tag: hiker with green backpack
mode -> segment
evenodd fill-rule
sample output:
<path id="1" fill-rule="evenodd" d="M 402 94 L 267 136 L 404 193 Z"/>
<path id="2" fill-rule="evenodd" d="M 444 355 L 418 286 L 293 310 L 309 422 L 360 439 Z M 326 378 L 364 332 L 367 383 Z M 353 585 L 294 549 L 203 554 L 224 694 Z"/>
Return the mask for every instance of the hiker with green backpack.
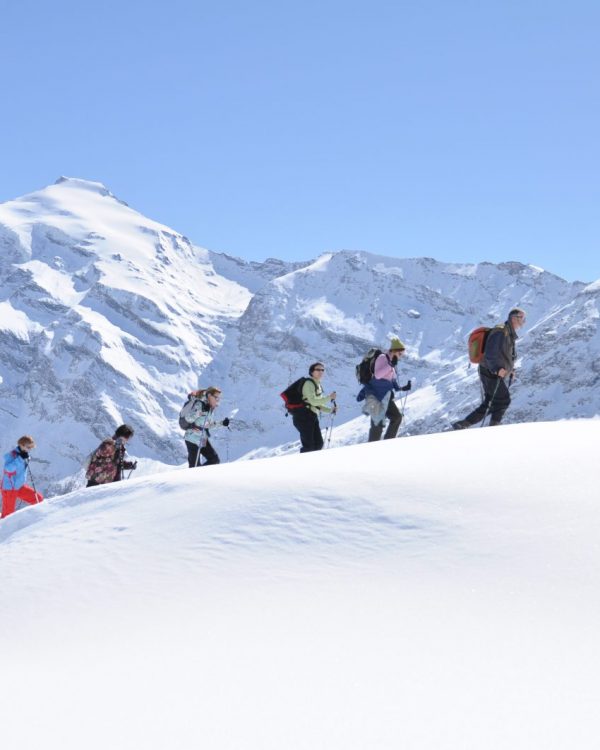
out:
<path id="1" fill-rule="evenodd" d="M 290 385 L 281 395 L 284 400 L 288 414 L 292 415 L 293 424 L 300 434 L 301 444 L 300 453 L 316 451 L 323 449 L 324 442 L 319 422 L 320 412 L 336 414 L 337 408 L 335 403 L 336 391 L 324 396 L 321 380 L 325 371 L 325 366 L 320 362 L 315 362 L 309 366 L 309 377 L 302 377 Z M 331 401 L 334 406 L 327 406 Z"/>
<path id="2" fill-rule="evenodd" d="M 473 332 L 469 338 L 469 354 L 471 362 L 478 363 L 479 367 L 478 371 L 484 398 L 480 405 L 463 419 L 453 423 L 452 426 L 454 430 L 466 429 L 484 420 L 490 414 L 490 427 L 499 425 L 511 401 L 509 385 L 514 373 L 514 367 L 517 356 L 516 349 L 517 331 L 525 324 L 526 316 L 524 310 L 514 307 L 509 313 L 506 321 L 490 329 L 480 328 Z"/>

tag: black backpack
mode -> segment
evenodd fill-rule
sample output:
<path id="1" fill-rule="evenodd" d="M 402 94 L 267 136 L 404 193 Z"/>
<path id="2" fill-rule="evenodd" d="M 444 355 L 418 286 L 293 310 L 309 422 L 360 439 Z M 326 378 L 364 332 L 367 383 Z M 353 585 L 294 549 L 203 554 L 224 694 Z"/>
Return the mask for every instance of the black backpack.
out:
<path id="1" fill-rule="evenodd" d="M 304 383 L 311 378 L 305 377 L 301 377 L 286 388 L 280 395 L 283 400 L 284 400 L 285 406 L 288 411 L 307 406 L 303 400 L 302 395 L 302 391 Z"/>
<path id="2" fill-rule="evenodd" d="M 355 369 L 358 382 L 363 385 L 368 384 L 373 377 L 375 362 L 378 356 L 382 354 L 381 350 L 377 348 L 371 348 L 363 358 L 359 364 L 357 364 Z"/>

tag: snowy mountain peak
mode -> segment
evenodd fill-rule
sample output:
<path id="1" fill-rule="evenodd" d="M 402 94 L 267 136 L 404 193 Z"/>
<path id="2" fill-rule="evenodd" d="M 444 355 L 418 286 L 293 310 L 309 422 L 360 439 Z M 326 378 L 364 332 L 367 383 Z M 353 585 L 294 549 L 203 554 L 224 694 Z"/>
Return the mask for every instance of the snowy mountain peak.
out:
<path id="1" fill-rule="evenodd" d="M 215 383 L 224 390 L 220 410 L 224 417 L 235 409 L 235 427 L 214 439 L 223 459 L 297 450 L 296 434 L 284 414 L 279 393 L 318 359 L 326 364 L 325 388 L 339 393 L 334 444 L 364 441 L 368 426 L 354 398 L 358 389 L 353 368 L 371 346 L 386 347 L 391 336 L 399 336 L 408 347 L 398 375 L 415 386 L 404 406 L 404 433 L 436 432 L 471 408 L 479 397 L 475 368 L 467 369 L 466 338 L 472 328 L 502 321 L 515 304 L 526 309 L 528 320 L 518 345 L 522 366 L 507 421 L 519 421 L 592 416 L 600 411 L 597 382 L 600 371 L 600 285 L 571 283 L 541 269 L 515 262 L 466 264 L 441 263 L 432 258 L 392 258 L 361 251 L 328 252 L 313 260 L 291 263 L 273 259 L 255 264 L 197 247 L 177 231 L 146 217 L 115 198 L 103 184 L 66 176 L 44 189 L 0 205 L 0 269 L 4 282 L 0 296 L 0 410 L 7 441 L 28 433 L 35 435 L 43 468 L 37 473 L 53 492 L 57 481 L 76 472 L 89 452 L 121 422 L 130 422 L 137 430 L 131 452 L 150 463 L 180 464 L 186 455 L 176 417 L 188 390 Z"/>

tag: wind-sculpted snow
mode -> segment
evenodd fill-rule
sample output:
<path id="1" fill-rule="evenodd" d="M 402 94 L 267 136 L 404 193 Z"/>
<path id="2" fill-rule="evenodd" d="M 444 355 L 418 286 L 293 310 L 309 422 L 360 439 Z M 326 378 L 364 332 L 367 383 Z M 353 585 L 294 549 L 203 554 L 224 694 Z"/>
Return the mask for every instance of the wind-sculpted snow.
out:
<path id="1" fill-rule="evenodd" d="M 61 750 L 195 750 L 466 750 L 591 750 L 598 745 L 600 534 L 597 479 L 592 471 L 600 438 L 600 420 L 575 420 L 423 436 L 307 454 L 164 473 L 108 486 L 79 490 L 17 512 L 0 522 L 0 554 L 4 571 L 0 600 L 0 660 L 3 683 L 14 697 L 1 717 L 3 748 L 54 748 L 58 736 Z"/>
<path id="2" fill-rule="evenodd" d="M 212 439 L 223 460 L 297 451 L 297 436 L 278 394 L 317 360 L 326 363 L 324 390 L 337 392 L 338 415 L 321 420 L 332 446 L 365 440 L 369 423 L 356 402 L 355 365 L 371 346 L 387 347 L 391 335 L 398 335 L 408 347 L 398 371 L 401 384 L 411 378 L 414 390 L 399 402 L 406 414 L 402 434 L 435 433 L 471 409 L 480 399 L 476 368 L 467 366 L 466 337 L 473 328 L 502 321 L 515 304 L 527 310 L 527 322 L 518 344 L 520 365 L 506 422 L 592 416 L 600 412 L 599 284 L 569 283 L 542 269 L 517 263 L 447 264 L 428 258 L 392 258 L 361 252 L 326 253 L 316 260 L 288 264 L 275 258 L 256 264 L 201 249 L 177 232 L 140 215 L 98 183 L 63 177 L 56 185 L 0 206 L 0 269 L 4 275 L 0 303 L 0 404 L 7 450 L 20 434 L 33 433 L 38 443 L 37 466 L 43 485 L 51 491 L 71 487 L 87 454 L 122 421 L 131 422 L 137 432 L 129 450 L 143 461 L 180 465 L 186 455 L 176 417 L 188 390 L 217 383 L 224 390 L 219 415 L 233 415 L 231 429 L 216 431 Z"/>

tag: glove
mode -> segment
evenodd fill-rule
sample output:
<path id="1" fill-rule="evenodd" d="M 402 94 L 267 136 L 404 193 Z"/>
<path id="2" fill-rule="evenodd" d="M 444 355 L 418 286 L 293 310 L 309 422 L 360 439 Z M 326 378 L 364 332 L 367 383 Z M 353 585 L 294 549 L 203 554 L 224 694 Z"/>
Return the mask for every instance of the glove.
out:
<path id="1" fill-rule="evenodd" d="M 123 468 L 127 470 L 135 470 L 137 467 L 137 460 L 133 462 L 124 462 L 123 464 Z"/>
<path id="2" fill-rule="evenodd" d="M 408 380 L 407 384 L 399 389 L 404 392 L 409 391 L 410 391 L 412 387 L 411 380 Z"/>
<path id="3" fill-rule="evenodd" d="M 228 427 L 230 423 L 230 419 L 227 417 L 222 420 L 222 424 L 224 427 Z"/>

